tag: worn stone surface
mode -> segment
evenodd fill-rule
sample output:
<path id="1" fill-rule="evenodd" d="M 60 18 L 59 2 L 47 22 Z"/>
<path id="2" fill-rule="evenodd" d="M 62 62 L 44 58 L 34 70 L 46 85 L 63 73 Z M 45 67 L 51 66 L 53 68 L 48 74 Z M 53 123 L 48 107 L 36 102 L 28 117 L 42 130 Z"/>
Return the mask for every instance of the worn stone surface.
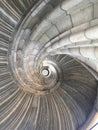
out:
<path id="1" fill-rule="evenodd" d="M 1 34 L 0 41 L 0 112 L 0 130 L 85 130 L 93 119 L 94 116 L 98 110 L 98 43 L 98 0 L 31 0 L 0 0 L 0 7 L 1 14 L 0 25 L 1 23 L 0 30 Z"/>

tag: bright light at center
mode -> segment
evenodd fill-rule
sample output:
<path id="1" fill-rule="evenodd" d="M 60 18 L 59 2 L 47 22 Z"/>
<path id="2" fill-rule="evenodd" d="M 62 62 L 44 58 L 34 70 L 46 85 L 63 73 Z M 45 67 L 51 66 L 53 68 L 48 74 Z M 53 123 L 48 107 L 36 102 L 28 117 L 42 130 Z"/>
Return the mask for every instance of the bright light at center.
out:
<path id="1" fill-rule="evenodd" d="M 47 69 L 43 69 L 42 72 L 43 77 L 44 76 L 48 76 L 49 75 L 49 71 Z"/>

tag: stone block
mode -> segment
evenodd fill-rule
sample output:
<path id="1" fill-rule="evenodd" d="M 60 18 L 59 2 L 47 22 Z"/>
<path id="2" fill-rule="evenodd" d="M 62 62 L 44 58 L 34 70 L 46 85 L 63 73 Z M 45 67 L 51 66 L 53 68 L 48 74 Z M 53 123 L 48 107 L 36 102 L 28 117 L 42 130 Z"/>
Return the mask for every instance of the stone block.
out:
<path id="1" fill-rule="evenodd" d="M 78 12 L 86 8 L 92 4 L 92 2 L 91 4 L 89 0 L 84 0 L 82 1 L 76 5 L 69 9 L 67 11 L 68 14 L 73 14 Z"/>
<path id="2" fill-rule="evenodd" d="M 90 25 L 88 21 L 87 23 L 82 24 L 75 27 L 71 29 L 72 34 L 82 31 L 88 28 L 89 28 Z"/>
<path id="3" fill-rule="evenodd" d="M 94 3 L 94 18 L 98 18 L 98 1 L 95 5 Z"/>
<path id="4" fill-rule="evenodd" d="M 96 47 L 94 51 L 95 51 L 94 54 L 95 52 L 95 56 L 98 61 L 98 47 Z"/>
<path id="5" fill-rule="evenodd" d="M 51 39 L 54 37 L 59 34 L 58 30 L 54 24 L 52 27 L 51 25 L 51 28 L 46 32 L 47 36 Z"/>
<path id="6" fill-rule="evenodd" d="M 71 15 L 72 17 L 73 26 L 76 26 L 90 21 L 93 19 L 93 6 L 89 6 L 89 7 L 82 10 L 77 13 Z"/>
<path id="7" fill-rule="evenodd" d="M 93 39 L 91 40 L 96 39 L 98 39 L 98 26 L 93 26 L 95 27 L 90 28 L 85 31 L 85 36 L 89 39 Z"/>
<path id="8" fill-rule="evenodd" d="M 98 19 L 93 19 L 95 20 L 90 21 L 90 26 L 93 26 L 98 25 Z"/>
<path id="9" fill-rule="evenodd" d="M 38 40 L 42 43 L 45 43 L 49 41 L 49 39 L 47 35 L 45 34 L 43 34 L 41 38 Z"/>
<path id="10" fill-rule="evenodd" d="M 67 10 L 73 7 L 83 1 L 84 0 L 67 0 L 63 2 L 61 6 L 61 7 L 63 10 Z"/>
<path id="11" fill-rule="evenodd" d="M 84 31 L 80 32 L 79 32 L 72 35 L 70 37 L 71 42 L 76 42 L 87 41 L 88 40 L 85 36 Z"/>
<path id="12" fill-rule="evenodd" d="M 59 16 L 56 20 L 52 21 L 55 25 L 56 24 L 57 27 L 60 33 L 61 33 L 68 30 L 72 28 L 72 24 L 71 20 L 70 15 L 67 15 L 67 17 L 64 13 L 63 15 Z"/>

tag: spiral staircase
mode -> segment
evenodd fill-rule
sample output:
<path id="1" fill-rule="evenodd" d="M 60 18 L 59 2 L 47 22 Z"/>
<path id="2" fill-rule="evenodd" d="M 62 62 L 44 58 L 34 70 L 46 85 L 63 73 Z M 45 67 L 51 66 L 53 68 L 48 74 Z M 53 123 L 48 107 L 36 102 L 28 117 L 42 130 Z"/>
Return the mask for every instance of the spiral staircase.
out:
<path id="1" fill-rule="evenodd" d="M 0 130 L 88 130 L 88 127 L 91 123 L 96 115 L 98 108 L 98 94 L 97 90 L 98 84 L 98 0 L 1 0 L 0 3 Z"/>

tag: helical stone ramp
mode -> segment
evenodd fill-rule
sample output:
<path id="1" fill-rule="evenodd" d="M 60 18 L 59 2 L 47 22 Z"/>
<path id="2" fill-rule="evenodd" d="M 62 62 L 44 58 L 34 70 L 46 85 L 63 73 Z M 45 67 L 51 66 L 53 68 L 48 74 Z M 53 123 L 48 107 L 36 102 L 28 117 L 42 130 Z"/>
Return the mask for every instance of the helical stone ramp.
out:
<path id="1" fill-rule="evenodd" d="M 1 0 L 0 3 L 0 130 L 86 130 L 93 119 L 98 110 L 98 94 L 97 90 L 98 84 L 98 20 L 98 0 Z"/>

